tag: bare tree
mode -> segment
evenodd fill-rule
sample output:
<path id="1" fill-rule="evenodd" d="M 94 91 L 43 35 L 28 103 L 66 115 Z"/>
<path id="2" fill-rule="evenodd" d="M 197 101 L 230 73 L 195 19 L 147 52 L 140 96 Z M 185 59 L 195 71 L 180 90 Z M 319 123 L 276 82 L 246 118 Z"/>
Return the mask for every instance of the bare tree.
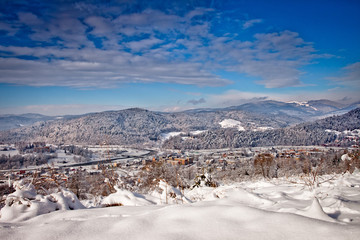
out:
<path id="1" fill-rule="evenodd" d="M 274 156 L 269 153 L 261 153 L 256 156 L 254 160 L 254 165 L 255 169 L 260 170 L 264 178 L 270 178 L 270 169 L 274 161 Z"/>

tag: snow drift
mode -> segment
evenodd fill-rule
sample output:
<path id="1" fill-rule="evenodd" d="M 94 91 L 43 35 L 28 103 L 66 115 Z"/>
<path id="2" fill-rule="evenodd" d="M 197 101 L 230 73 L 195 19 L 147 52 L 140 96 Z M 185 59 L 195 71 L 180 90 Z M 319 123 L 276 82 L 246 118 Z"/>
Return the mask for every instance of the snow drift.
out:
<path id="1" fill-rule="evenodd" d="M 360 234 L 360 174 L 358 170 L 352 174 L 336 175 L 314 190 L 309 188 L 301 182 L 294 183 L 293 179 L 276 179 L 244 182 L 221 186 L 215 188 L 204 186 L 185 191 L 184 196 L 190 201 L 186 204 L 176 204 L 175 200 L 170 205 L 158 199 L 165 197 L 160 194 L 156 203 L 156 195 L 139 195 L 118 189 L 116 193 L 110 195 L 104 203 L 120 202 L 123 206 L 107 208 L 80 209 L 75 211 L 57 211 L 37 216 L 26 221 L 30 217 L 21 217 L 28 211 L 17 211 L 18 216 L 11 221 L 1 218 L 0 225 L 0 233 L 2 239 L 141 239 L 277 239 L 357 239 Z M 46 195 L 38 201 L 31 186 L 18 188 L 11 198 L 22 197 L 25 206 L 28 199 L 35 207 L 34 202 L 45 202 Z M 164 182 L 160 183 L 158 187 L 170 193 L 170 187 Z M 67 205 L 57 200 L 58 207 Z M 37 209 L 45 212 L 46 208 L 42 208 L 38 205 Z M 66 197 L 66 203 L 75 204 Z M 6 206 L 6 212 L 12 207 Z M 48 203 L 43 206 L 53 205 Z"/>
<path id="2" fill-rule="evenodd" d="M 34 217 L 40 215 L 48 213 L 59 210 L 73 210 L 85 208 L 78 199 L 75 194 L 68 190 L 63 188 L 58 192 L 50 194 L 45 196 L 41 195 L 37 195 L 34 186 L 30 183 L 27 184 L 23 180 L 17 181 L 13 184 L 16 191 L 6 197 L 5 206 L 1 209 L 0 213 L 1 221 L 21 221 L 29 219 Z"/>

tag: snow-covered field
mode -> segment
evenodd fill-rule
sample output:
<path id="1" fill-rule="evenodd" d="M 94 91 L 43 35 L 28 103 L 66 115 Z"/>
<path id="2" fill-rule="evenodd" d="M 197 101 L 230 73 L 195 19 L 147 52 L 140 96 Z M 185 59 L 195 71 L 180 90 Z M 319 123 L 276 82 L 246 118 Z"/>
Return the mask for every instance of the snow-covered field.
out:
<path id="1" fill-rule="evenodd" d="M 360 129 L 355 129 L 351 131 L 349 130 L 344 131 L 340 132 L 335 130 L 328 129 L 324 130 L 327 132 L 334 133 L 338 135 L 342 134 L 350 136 L 356 136 L 360 137 Z"/>
<path id="2" fill-rule="evenodd" d="M 185 134 L 185 132 L 170 132 L 168 133 L 163 133 L 161 134 L 161 138 L 165 140 L 169 139 L 171 137 L 177 136 L 183 134 Z"/>
<path id="3" fill-rule="evenodd" d="M 150 152 L 147 150 L 136 149 L 124 147 L 120 145 L 105 145 L 101 146 L 97 145 L 95 146 L 91 146 L 87 147 L 87 149 L 95 153 L 94 155 L 98 155 L 98 158 L 95 158 L 95 160 L 104 159 L 102 158 L 107 158 L 108 151 L 123 151 L 125 155 L 135 157 L 141 156 L 146 154 Z"/>
<path id="4" fill-rule="evenodd" d="M 220 124 L 222 128 L 236 128 L 240 131 L 244 131 L 245 129 L 239 121 L 231 119 L 225 119 L 218 124 Z"/>
<path id="5" fill-rule="evenodd" d="M 70 154 L 66 154 L 64 150 L 56 150 L 57 158 L 53 158 L 49 160 L 48 164 L 56 166 L 60 165 L 64 165 L 64 161 L 66 163 L 72 164 L 76 163 L 74 159 L 74 156 L 76 155 Z M 35 167 L 34 165 L 33 167 Z"/>
<path id="6" fill-rule="evenodd" d="M 254 131 L 263 131 L 275 129 L 272 127 L 256 127 L 258 128 L 254 129 Z"/>
<path id="7" fill-rule="evenodd" d="M 3 154 L 7 156 L 10 155 L 10 156 L 14 156 L 19 154 L 19 151 L 17 150 L 10 150 L 6 151 L 0 151 L 0 155 L 4 155 Z"/>
<path id="8" fill-rule="evenodd" d="M 172 137 L 174 137 L 182 134 L 186 134 L 186 132 L 170 132 L 166 133 L 162 133 L 161 136 L 162 140 L 166 140 Z M 196 135 L 200 134 L 204 132 L 206 132 L 206 130 L 198 130 L 196 131 L 190 131 L 189 133 L 192 135 Z"/>
<path id="9" fill-rule="evenodd" d="M 102 208 L 96 208 L 73 210 L 60 210 L 34 217 L 24 221 L 13 218 L 9 209 L 0 211 L 9 217 L 6 221 L 0 218 L 0 239 L 156 239 L 302 239 L 359 239 L 360 233 L 360 174 L 357 169 L 353 174 L 348 174 L 322 177 L 318 182 L 325 181 L 322 185 L 309 187 L 304 185 L 304 179 L 297 178 L 264 180 L 238 183 L 222 186 L 215 188 L 205 187 L 195 188 L 184 192 L 184 201 L 168 201 L 173 204 L 164 204 L 164 193 L 160 195 L 153 194 L 145 196 L 121 190 L 107 198 L 103 199 L 103 203 L 111 204 L 120 203 L 125 206 Z M 71 201 L 66 205 L 63 199 L 70 199 L 74 197 L 65 192 L 54 196 L 60 201 L 55 204 L 70 206 Z M 21 206 L 25 214 L 29 207 Z M 160 188 L 168 187 L 161 182 Z M 178 197 L 182 194 L 175 191 Z"/>

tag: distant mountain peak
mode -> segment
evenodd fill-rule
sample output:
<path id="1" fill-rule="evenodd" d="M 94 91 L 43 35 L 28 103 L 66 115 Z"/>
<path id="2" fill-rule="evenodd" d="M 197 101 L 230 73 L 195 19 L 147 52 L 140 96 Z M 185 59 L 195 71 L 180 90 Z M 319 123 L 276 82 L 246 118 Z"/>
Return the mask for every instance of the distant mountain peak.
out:
<path id="1" fill-rule="evenodd" d="M 316 111 L 317 111 L 319 110 L 315 107 L 309 104 L 310 103 L 305 101 L 305 102 L 294 101 L 290 101 L 286 103 L 292 104 L 296 104 L 297 106 L 301 106 L 310 108 Z"/>
<path id="2" fill-rule="evenodd" d="M 303 102 L 297 101 L 293 101 L 295 100 L 286 102 L 287 103 L 293 104 L 292 103 L 294 104 L 308 106 L 309 105 L 308 102 L 304 101 Z"/>
<path id="3" fill-rule="evenodd" d="M 141 112 L 149 112 L 149 110 L 143 108 L 139 108 L 135 107 L 134 108 L 124 109 L 128 111 Z"/>

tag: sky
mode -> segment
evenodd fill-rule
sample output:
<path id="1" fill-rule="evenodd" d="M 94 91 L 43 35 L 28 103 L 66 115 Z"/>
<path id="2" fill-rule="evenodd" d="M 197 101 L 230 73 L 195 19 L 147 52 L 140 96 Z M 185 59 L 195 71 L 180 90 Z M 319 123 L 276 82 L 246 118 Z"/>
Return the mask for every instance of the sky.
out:
<path id="1" fill-rule="evenodd" d="M 281 1 L 251 0 L 183 0 L 173 1 L 123 0 L 53 1 L 25 0 L 0 0 L 0 114 L 39 113 L 49 115 L 79 114 L 136 107 L 159 111 L 179 111 L 196 108 L 214 108 L 232 106 L 259 100 L 300 101 L 327 99 L 347 103 L 360 101 L 360 0 Z"/>

